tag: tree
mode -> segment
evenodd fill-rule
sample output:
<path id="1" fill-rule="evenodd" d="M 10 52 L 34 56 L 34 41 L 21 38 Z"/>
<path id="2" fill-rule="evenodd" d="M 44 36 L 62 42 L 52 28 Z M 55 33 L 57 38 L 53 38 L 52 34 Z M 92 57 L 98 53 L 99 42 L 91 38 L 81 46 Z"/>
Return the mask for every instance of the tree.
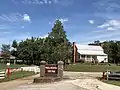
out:
<path id="1" fill-rule="evenodd" d="M 13 49 L 14 48 L 17 48 L 18 46 L 18 44 L 16 40 L 14 40 L 12 44 Z"/>
<path id="2" fill-rule="evenodd" d="M 106 41 L 108 42 L 103 42 L 103 48 L 105 53 L 108 54 L 108 62 L 111 63 L 118 63 L 119 62 L 118 59 L 118 54 L 119 56 L 118 52 L 119 53 L 118 49 L 118 45 L 116 41 Z"/>
<path id="3" fill-rule="evenodd" d="M 5 60 L 4 63 L 7 63 L 7 59 L 10 59 L 10 45 L 2 44 L 2 48 L 0 49 L 2 49 L 1 54 L 2 58 Z"/>
<path id="4" fill-rule="evenodd" d="M 66 31 L 65 33 L 64 28 L 62 24 L 59 20 L 56 20 L 56 21 L 53 28 L 52 27 L 52 31 L 49 35 L 48 38 L 52 41 L 51 45 L 53 52 L 51 55 L 52 59 L 52 63 L 57 63 L 57 61 L 61 60 L 65 62 L 67 59 L 70 59 L 69 55 L 71 55 L 70 51 L 72 51 L 71 47 L 70 49 L 71 45 L 72 44 L 70 44 L 68 39 L 67 38 Z"/>
<path id="5" fill-rule="evenodd" d="M 71 44 L 67 38 L 66 32 L 64 30 L 62 23 L 58 20 L 56 20 L 56 21 L 53 28 L 52 27 L 52 32 L 49 33 L 48 37 L 44 38 L 35 37 L 31 37 L 31 39 L 27 39 L 23 41 L 19 42 L 20 43 L 16 45 L 16 41 L 13 41 L 13 45 L 11 46 L 16 47 L 17 47 L 17 58 L 24 61 L 23 62 L 23 63 L 30 64 L 35 64 L 39 65 L 40 61 L 42 60 L 46 60 L 46 62 L 50 63 L 54 64 L 52 63 L 57 63 L 58 60 L 63 60 L 64 62 L 69 59 L 71 59 L 72 54 L 71 56 L 72 49 Z"/>
<path id="6" fill-rule="evenodd" d="M 101 42 L 99 40 L 95 40 L 97 41 L 94 41 L 94 43 L 87 44 L 90 45 L 101 46 Z"/>
<path id="7" fill-rule="evenodd" d="M 15 57 L 16 59 L 18 55 L 17 53 L 17 50 L 18 44 L 16 40 L 14 40 L 12 44 L 13 50 L 11 50 L 11 55 Z M 16 60 L 14 60 L 14 65 L 16 62 Z"/>
<path id="8" fill-rule="evenodd" d="M 104 54 L 105 52 L 108 56 L 108 62 L 111 63 L 120 63 L 120 58 L 119 60 L 120 56 L 120 41 L 112 41 L 114 40 L 110 41 L 105 41 L 101 43 L 99 40 L 95 41 L 94 42 L 94 43 L 88 45 L 97 45 L 101 46 L 104 50 Z"/>
<path id="9" fill-rule="evenodd" d="M 115 42 L 117 43 L 117 50 L 118 48 L 117 53 L 117 63 L 120 63 L 120 41 Z"/>

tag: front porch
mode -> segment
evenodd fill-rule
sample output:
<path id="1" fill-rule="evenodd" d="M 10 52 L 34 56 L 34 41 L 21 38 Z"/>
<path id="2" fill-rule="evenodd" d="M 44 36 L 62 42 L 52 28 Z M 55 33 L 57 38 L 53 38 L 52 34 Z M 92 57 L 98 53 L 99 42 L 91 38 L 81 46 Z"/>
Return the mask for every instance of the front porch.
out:
<path id="1" fill-rule="evenodd" d="M 93 62 L 98 61 L 97 58 L 97 56 L 93 55 L 80 55 L 79 59 L 80 57 L 80 60 L 84 60 L 86 62 Z"/>
<path id="2" fill-rule="evenodd" d="M 84 60 L 86 62 L 95 62 L 93 63 L 98 62 L 103 62 L 101 61 L 106 62 L 107 62 L 107 56 L 105 55 L 79 55 L 79 59 L 82 60 Z"/>

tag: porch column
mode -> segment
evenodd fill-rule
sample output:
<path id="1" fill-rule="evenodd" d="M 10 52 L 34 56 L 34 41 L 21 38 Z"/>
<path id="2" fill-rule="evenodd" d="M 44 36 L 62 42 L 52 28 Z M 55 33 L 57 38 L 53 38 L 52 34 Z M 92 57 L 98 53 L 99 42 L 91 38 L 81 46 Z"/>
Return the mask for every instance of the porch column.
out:
<path id="1" fill-rule="evenodd" d="M 87 61 L 87 56 L 85 54 L 85 61 Z"/>
<path id="2" fill-rule="evenodd" d="M 81 59 L 81 54 L 79 58 Z"/>
<path id="3" fill-rule="evenodd" d="M 90 56 L 90 59 L 92 63 L 92 56 Z"/>

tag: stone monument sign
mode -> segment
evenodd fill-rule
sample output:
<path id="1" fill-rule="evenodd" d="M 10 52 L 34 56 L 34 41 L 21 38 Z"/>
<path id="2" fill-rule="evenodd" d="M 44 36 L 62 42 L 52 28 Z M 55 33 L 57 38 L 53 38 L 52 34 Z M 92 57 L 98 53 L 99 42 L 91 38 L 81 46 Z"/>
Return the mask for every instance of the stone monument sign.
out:
<path id="1" fill-rule="evenodd" d="M 58 74 L 58 65 L 54 64 L 48 64 L 46 65 L 45 66 L 45 76 L 57 76 Z"/>
<path id="2" fill-rule="evenodd" d="M 46 62 L 45 61 L 41 61 L 40 64 L 40 77 L 34 79 L 34 83 L 43 83 L 48 82 L 46 83 L 51 82 L 57 81 L 60 80 L 64 79 L 63 78 L 63 66 L 64 62 L 62 61 L 58 61 L 58 63 L 56 64 L 46 64 Z"/>

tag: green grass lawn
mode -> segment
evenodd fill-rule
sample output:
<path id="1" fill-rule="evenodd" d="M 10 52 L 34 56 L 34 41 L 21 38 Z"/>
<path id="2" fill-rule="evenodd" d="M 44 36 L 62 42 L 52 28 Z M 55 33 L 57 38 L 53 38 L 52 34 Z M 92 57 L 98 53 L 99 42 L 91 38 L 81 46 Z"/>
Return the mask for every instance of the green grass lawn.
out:
<path id="1" fill-rule="evenodd" d="M 119 86 L 120 86 L 120 81 L 118 80 L 107 80 L 109 81 L 102 79 L 104 78 L 100 77 L 97 79 L 105 83 L 114 85 Z"/>
<path id="2" fill-rule="evenodd" d="M 120 81 L 113 80 L 109 80 L 107 81 L 103 81 L 103 82 L 114 85 L 120 86 Z"/>
<path id="3" fill-rule="evenodd" d="M 34 72 L 31 72 L 24 71 L 20 72 L 13 72 L 8 79 L 8 77 L 4 78 L 6 79 L 0 79 L 0 82 L 4 82 L 17 79 L 20 78 L 22 78 L 28 76 L 34 75 Z"/>
<path id="4" fill-rule="evenodd" d="M 69 71 L 82 72 L 102 72 L 107 70 L 108 68 L 108 70 L 115 71 L 120 70 L 120 66 L 112 65 L 111 66 L 107 65 L 93 65 L 82 63 L 84 64 L 78 63 L 74 65 L 69 65 L 66 70 Z"/>
<path id="5" fill-rule="evenodd" d="M 19 68 L 25 66 L 29 66 L 27 65 L 22 65 L 16 64 L 12 64 L 11 63 L 10 68 Z M 4 71 L 7 67 L 6 64 L 2 63 L 0 63 L 0 71 Z"/>

